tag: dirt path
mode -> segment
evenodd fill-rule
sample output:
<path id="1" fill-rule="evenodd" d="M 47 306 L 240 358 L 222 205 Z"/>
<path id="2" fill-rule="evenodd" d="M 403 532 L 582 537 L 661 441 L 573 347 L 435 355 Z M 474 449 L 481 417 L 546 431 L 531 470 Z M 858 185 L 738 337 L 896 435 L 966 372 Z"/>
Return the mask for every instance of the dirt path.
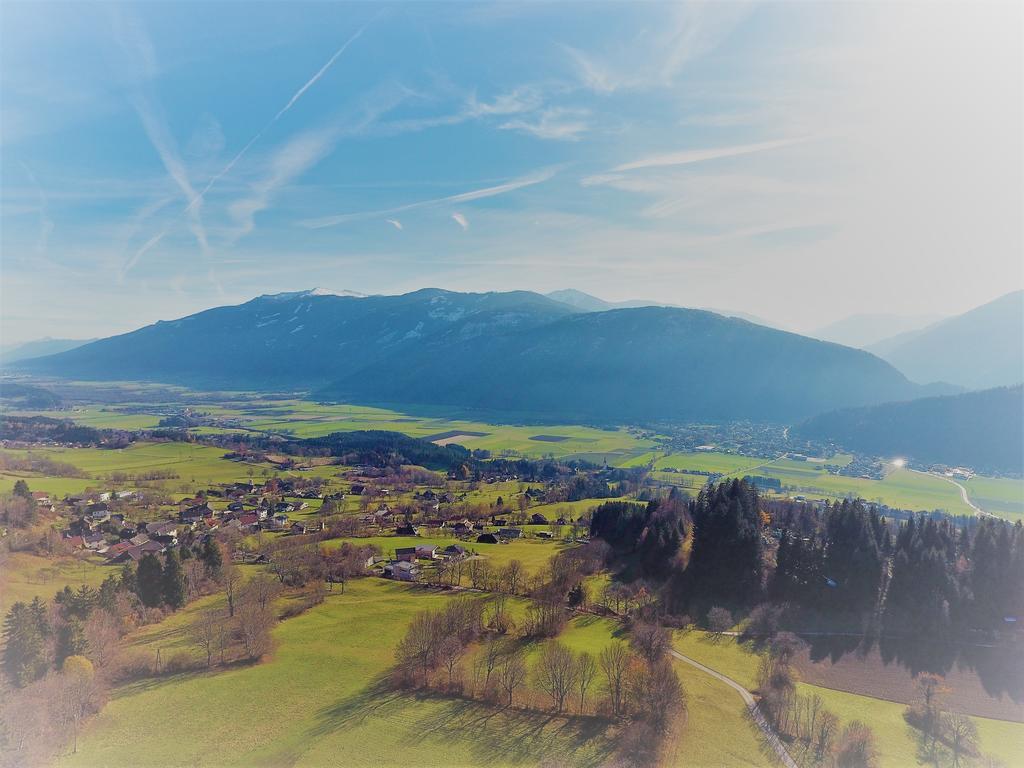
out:
<path id="1" fill-rule="evenodd" d="M 797 765 L 788 752 L 786 748 L 761 712 L 756 701 L 747 689 L 732 679 L 672 649 L 670 652 L 672 656 L 719 680 L 735 690 L 741 697 L 754 721 L 762 731 L 769 745 L 773 748 L 783 765 L 787 768 L 797 768 Z"/>

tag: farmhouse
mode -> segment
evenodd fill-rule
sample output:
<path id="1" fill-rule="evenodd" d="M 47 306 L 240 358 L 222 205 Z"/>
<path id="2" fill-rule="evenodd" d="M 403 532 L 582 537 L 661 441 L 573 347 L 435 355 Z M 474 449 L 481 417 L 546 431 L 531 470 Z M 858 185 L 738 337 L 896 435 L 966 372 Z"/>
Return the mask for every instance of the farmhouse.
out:
<path id="1" fill-rule="evenodd" d="M 466 549 L 459 545 L 452 544 L 446 547 L 443 551 L 444 556 L 450 559 L 464 559 L 468 554 Z"/>
<path id="2" fill-rule="evenodd" d="M 395 533 L 399 536 L 418 536 L 419 532 L 418 528 L 410 523 L 405 524 L 397 527 Z"/>
<path id="3" fill-rule="evenodd" d="M 417 545 L 415 548 L 416 557 L 423 559 L 436 559 L 439 547 L 432 545 Z"/>
<path id="4" fill-rule="evenodd" d="M 480 535 L 476 539 L 477 543 L 486 544 L 495 544 L 500 543 L 496 535 L 492 533 L 485 533 Z"/>
<path id="5" fill-rule="evenodd" d="M 505 539 L 519 539 L 522 535 L 522 530 L 518 528 L 501 528 L 498 532 L 498 537 Z"/>
<path id="6" fill-rule="evenodd" d="M 531 523 L 533 524 L 542 525 L 547 524 L 547 520 L 545 516 L 539 513 L 534 513 L 531 517 Z"/>
<path id="7" fill-rule="evenodd" d="M 384 567 L 384 575 L 385 577 L 403 581 L 416 581 L 420 573 L 420 569 L 415 563 L 406 561 L 401 561 L 393 564 L 389 564 Z"/>
<path id="8" fill-rule="evenodd" d="M 417 556 L 417 549 L 414 545 L 413 547 L 400 547 L 395 549 L 395 558 L 399 561 L 414 561 Z"/>

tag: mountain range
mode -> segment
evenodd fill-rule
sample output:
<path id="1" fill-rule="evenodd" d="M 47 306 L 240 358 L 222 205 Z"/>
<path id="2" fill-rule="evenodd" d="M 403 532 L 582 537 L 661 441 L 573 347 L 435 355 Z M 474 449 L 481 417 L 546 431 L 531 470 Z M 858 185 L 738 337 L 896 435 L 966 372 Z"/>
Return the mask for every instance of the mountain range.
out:
<path id="1" fill-rule="evenodd" d="M 920 383 L 944 382 L 972 389 L 981 389 L 1013 385 L 1024 382 L 1024 291 L 1015 291 L 958 316 L 945 319 L 924 328 L 895 336 L 868 347 L 870 351 L 891 363 L 913 381 Z"/>
<path id="2" fill-rule="evenodd" d="M 532 292 L 464 293 L 427 289 L 397 296 L 324 295 L 318 290 L 258 297 L 241 305 L 219 307 L 19 364 L 27 372 L 83 379 L 149 380 L 197 387 L 305 391 L 323 398 L 432 405 L 451 405 L 609 423 L 661 419 L 743 419 L 790 422 L 838 408 L 910 399 L 934 392 L 914 384 L 887 363 L 871 354 L 702 310 L 652 306 L 590 311 Z"/>
<path id="3" fill-rule="evenodd" d="M 649 307 L 687 308 L 676 304 L 634 299 L 615 302 L 610 302 L 587 293 L 574 289 L 563 289 L 545 293 L 547 297 L 569 305 L 581 311 L 590 312 L 599 312 L 614 309 Z M 745 320 L 763 326 L 785 330 L 789 330 L 778 323 L 744 312 L 708 307 L 699 307 L 701 309 L 728 317 L 733 317 Z"/>
<path id="4" fill-rule="evenodd" d="M 892 313 L 861 313 L 846 317 L 811 331 L 807 334 L 815 338 L 861 349 L 868 349 L 895 336 L 918 331 L 943 319 L 940 315 L 904 315 Z"/>
<path id="5" fill-rule="evenodd" d="M 68 339 L 54 339 L 49 337 L 18 344 L 7 345 L 0 349 L 0 363 L 12 363 L 24 360 L 60 353 L 89 343 L 95 339 L 78 340 Z"/>
<path id="6" fill-rule="evenodd" d="M 834 441 L 849 450 L 890 457 L 902 456 L 926 463 L 965 464 L 979 470 L 1019 475 L 1024 469 L 1024 386 L 998 388 L 952 396 L 920 398 L 912 401 L 840 410 L 814 417 L 794 427 L 791 431 L 793 437 Z"/>

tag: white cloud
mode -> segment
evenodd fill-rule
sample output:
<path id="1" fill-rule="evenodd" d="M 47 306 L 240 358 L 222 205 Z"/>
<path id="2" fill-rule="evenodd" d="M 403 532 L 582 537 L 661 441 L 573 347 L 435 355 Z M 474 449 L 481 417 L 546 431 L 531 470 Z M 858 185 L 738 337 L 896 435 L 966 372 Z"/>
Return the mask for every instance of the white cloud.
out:
<path id="1" fill-rule="evenodd" d="M 543 110 L 535 119 L 517 119 L 506 122 L 498 127 L 505 130 L 514 130 L 527 133 L 541 139 L 577 141 L 589 128 L 589 123 L 586 118 L 590 115 L 589 110 L 555 107 Z"/>
<path id="2" fill-rule="evenodd" d="M 650 156 L 616 166 L 610 170 L 614 172 L 622 172 L 648 168 L 684 165 L 689 164 L 765 151 L 789 146 L 806 141 L 806 138 L 792 138 L 765 142 L 696 150 L 686 150 Z"/>
<path id="3" fill-rule="evenodd" d="M 469 223 L 467 219 L 463 214 L 456 212 L 451 215 L 451 219 L 455 221 L 462 229 L 464 231 L 468 230 L 469 226 Z"/>
<path id="4" fill-rule="evenodd" d="M 386 222 L 390 224 L 396 229 L 400 231 L 404 229 L 402 224 L 399 220 L 390 218 L 385 220 Z"/>

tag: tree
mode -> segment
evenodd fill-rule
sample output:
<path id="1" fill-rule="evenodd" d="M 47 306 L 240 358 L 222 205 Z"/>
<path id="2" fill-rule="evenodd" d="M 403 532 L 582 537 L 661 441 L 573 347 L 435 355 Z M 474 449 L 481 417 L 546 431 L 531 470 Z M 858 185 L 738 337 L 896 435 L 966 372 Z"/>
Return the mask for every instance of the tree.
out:
<path id="1" fill-rule="evenodd" d="M 528 674 L 525 651 L 520 647 L 507 651 L 503 656 L 498 671 L 499 684 L 507 696 L 507 705 L 511 707 L 513 703 L 515 690 L 525 682 Z"/>
<path id="2" fill-rule="evenodd" d="M 626 673 L 630 663 L 631 655 L 626 645 L 621 642 L 615 642 L 602 649 L 598 661 L 605 680 L 611 703 L 612 714 L 617 717 L 622 713 L 623 696 Z"/>
<path id="3" fill-rule="evenodd" d="M 396 660 L 399 667 L 411 678 L 419 671 L 423 685 L 427 684 L 428 675 L 435 665 L 443 636 L 437 614 L 430 611 L 422 611 L 414 616 L 405 635 L 396 649 Z"/>
<path id="4" fill-rule="evenodd" d="M 873 731 L 860 721 L 855 720 L 848 724 L 843 731 L 836 749 L 835 762 L 836 768 L 875 768 L 877 764 L 877 751 Z"/>
<path id="5" fill-rule="evenodd" d="M 33 610 L 31 606 L 23 602 L 16 602 L 6 615 L 3 628 L 4 646 L 4 670 L 15 686 L 22 687 L 44 674 L 47 665 L 44 642 L 47 629 L 41 622 L 45 620 L 45 612 Z"/>
<path id="6" fill-rule="evenodd" d="M 187 581 L 179 554 L 177 549 L 172 548 L 167 552 L 162 573 L 162 593 L 164 602 L 173 609 L 177 610 L 185 605 L 187 597 Z"/>
<path id="7" fill-rule="evenodd" d="M 233 619 L 235 612 L 235 600 L 242 583 L 241 573 L 237 565 L 233 561 L 228 561 L 222 565 L 222 582 L 224 587 L 228 608 L 229 617 Z"/>
<path id="8" fill-rule="evenodd" d="M 86 657 L 77 655 L 66 658 L 62 670 L 57 680 L 57 688 L 54 705 L 59 726 L 64 733 L 73 739 L 73 752 L 77 752 L 77 738 L 81 722 L 90 711 L 98 707 L 98 700 L 100 691 L 92 663 Z"/>
<path id="9" fill-rule="evenodd" d="M 597 665 L 592 655 L 587 652 L 582 652 L 577 658 L 577 684 L 580 696 L 579 705 L 579 713 L 582 714 L 585 710 L 585 702 L 586 694 L 597 672 Z"/>
<path id="10" fill-rule="evenodd" d="M 965 715 L 958 713 L 949 713 L 943 718 L 945 731 L 947 732 L 953 756 L 953 768 L 959 768 L 962 755 L 975 753 L 978 748 L 978 735 L 977 728 L 972 719 Z"/>
<path id="11" fill-rule="evenodd" d="M 200 612 L 188 628 L 188 635 L 192 645 L 199 649 L 201 653 L 205 654 L 207 667 L 211 668 L 213 658 L 219 649 L 218 645 L 221 635 L 221 628 L 225 620 L 221 611 L 215 608 L 209 608 Z"/>
<path id="12" fill-rule="evenodd" d="M 631 633 L 632 644 L 636 651 L 648 662 L 652 663 L 660 659 L 671 645 L 668 629 L 654 623 L 641 622 L 635 625 Z"/>
<path id="13" fill-rule="evenodd" d="M 205 567 L 207 576 L 212 579 L 217 580 L 220 578 L 223 565 L 223 556 L 221 548 L 212 536 L 208 536 L 204 543 L 201 555 L 201 559 Z"/>
<path id="14" fill-rule="evenodd" d="M 449 687 L 453 685 L 454 677 L 454 671 L 464 652 L 464 648 L 459 638 L 455 635 L 448 635 L 439 643 L 438 654 L 441 661 L 448 673 L 448 683 Z"/>
<path id="15" fill-rule="evenodd" d="M 136 573 L 137 594 L 145 607 L 156 607 L 161 604 L 163 597 L 163 569 L 159 561 L 153 553 L 146 553 L 140 561 Z"/>
<path id="16" fill-rule="evenodd" d="M 535 671 L 535 676 L 538 687 L 550 697 L 557 713 L 563 712 L 566 699 L 577 683 L 578 672 L 575 658 L 570 650 L 556 640 L 550 640 L 543 646 Z"/>
<path id="17" fill-rule="evenodd" d="M 269 603 L 263 603 L 255 599 L 245 599 L 236 611 L 236 622 L 238 634 L 242 642 L 243 648 L 248 659 L 255 662 L 271 649 L 272 643 L 270 632 L 275 622 L 273 611 Z"/>
<path id="18" fill-rule="evenodd" d="M 733 624 L 733 618 L 731 612 L 722 607 L 717 606 L 712 608 L 708 611 L 707 618 L 708 628 L 716 638 L 720 638 Z"/>

